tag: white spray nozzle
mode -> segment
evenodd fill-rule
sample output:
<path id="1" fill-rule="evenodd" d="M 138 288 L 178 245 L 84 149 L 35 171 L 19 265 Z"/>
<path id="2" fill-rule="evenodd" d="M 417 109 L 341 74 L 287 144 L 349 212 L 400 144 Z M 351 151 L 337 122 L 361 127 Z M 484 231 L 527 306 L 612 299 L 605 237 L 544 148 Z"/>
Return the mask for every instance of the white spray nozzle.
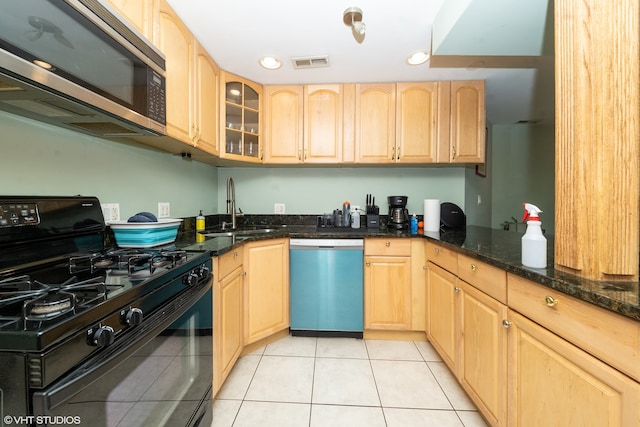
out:
<path id="1" fill-rule="evenodd" d="M 532 204 L 526 202 L 522 204 L 524 205 L 525 210 L 523 218 L 523 221 L 527 220 L 538 221 L 540 220 L 539 215 L 539 213 L 544 212 L 536 206 Z"/>

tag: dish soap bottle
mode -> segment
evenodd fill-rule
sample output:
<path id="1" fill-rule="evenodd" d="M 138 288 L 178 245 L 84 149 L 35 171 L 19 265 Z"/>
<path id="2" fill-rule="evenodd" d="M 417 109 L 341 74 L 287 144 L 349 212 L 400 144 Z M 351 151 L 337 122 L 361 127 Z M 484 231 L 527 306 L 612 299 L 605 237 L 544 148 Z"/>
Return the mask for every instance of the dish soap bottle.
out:
<path id="1" fill-rule="evenodd" d="M 410 233 L 413 234 L 417 234 L 418 232 L 418 220 L 415 213 L 414 212 L 412 216 L 410 219 Z"/>
<path id="2" fill-rule="evenodd" d="M 205 218 L 203 215 L 202 210 L 200 210 L 199 214 L 196 218 L 196 226 L 195 224 L 196 231 L 204 231 L 205 229 Z"/>
<path id="3" fill-rule="evenodd" d="M 523 221 L 527 220 L 527 226 L 526 231 L 521 240 L 522 244 L 522 264 L 527 267 L 541 269 L 546 268 L 547 254 L 547 242 L 542 232 L 539 215 L 542 211 L 537 206 L 525 202 L 523 204 L 525 211 Z"/>

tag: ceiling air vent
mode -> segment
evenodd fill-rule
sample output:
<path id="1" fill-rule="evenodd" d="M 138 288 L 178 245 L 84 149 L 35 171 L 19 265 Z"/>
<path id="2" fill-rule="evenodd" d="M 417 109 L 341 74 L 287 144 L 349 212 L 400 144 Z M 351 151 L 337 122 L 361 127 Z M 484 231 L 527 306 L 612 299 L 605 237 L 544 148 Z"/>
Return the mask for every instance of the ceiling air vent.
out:
<path id="1" fill-rule="evenodd" d="M 316 68 L 325 67 L 329 66 L 329 61 L 328 56 L 317 56 L 315 57 L 306 57 L 292 58 L 292 61 L 294 69 L 299 69 Z"/>

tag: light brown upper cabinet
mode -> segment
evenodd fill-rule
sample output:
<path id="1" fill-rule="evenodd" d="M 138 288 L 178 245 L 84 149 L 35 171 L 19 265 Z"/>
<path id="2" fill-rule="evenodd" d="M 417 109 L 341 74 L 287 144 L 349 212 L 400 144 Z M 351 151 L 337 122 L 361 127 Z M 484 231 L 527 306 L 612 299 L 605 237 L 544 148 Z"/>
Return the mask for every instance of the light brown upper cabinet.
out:
<path id="1" fill-rule="evenodd" d="M 127 0 L 107 0 L 107 2 L 139 32 L 149 40 L 153 40 L 154 6 L 154 0 L 139 0 L 135 1 Z"/>
<path id="2" fill-rule="evenodd" d="M 397 101 L 396 106 L 396 129 L 395 162 L 400 163 L 434 163 L 437 159 L 437 144 L 439 133 L 441 111 L 439 102 L 440 96 L 440 84 L 436 82 L 420 82 L 418 83 L 397 83 L 396 88 Z M 447 111 L 443 120 L 449 115 Z"/>
<path id="3" fill-rule="evenodd" d="M 451 81 L 450 86 L 450 163 L 485 163 L 486 138 L 485 109 L 485 81 Z"/>
<path id="4" fill-rule="evenodd" d="M 356 84 L 355 107 L 355 163 L 389 163 L 395 161 L 396 153 L 396 132 L 395 113 L 396 87 L 395 83 L 383 83 L 379 84 Z"/>
<path id="5" fill-rule="evenodd" d="M 221 71 L 220 115 L 222 123 L 220 140 L 222 145 L 220 147 L 220 158 L 256 163 L 261 163 L 263 156 L 261 141 L 261 118 L 262 86 L 254 82 L 226 72 Z"/>
<path id="6" fill-rule="evenodd" d="M 159 30 L 155 42 L 166 57 L 167 135 L 174 139 L 192 147 L 196 147 L 209 154 L 218 155 L 217 137 L 218 133 L 218 83 L 220 71 L 217 65 L 171 8 L 166 1 L 161 1 L 159 8 Z"/>
<path id="7" fill-rule="evenodd" d="M 265 120 L 265 153 L 264 164 L 301 164 L 305 163 L 336 164 L 342 162 L 343 134 L 343 85 L 338 84 L 322 85 L 266 86 L 264 90 L 265 102 L 264 114 Z"/>

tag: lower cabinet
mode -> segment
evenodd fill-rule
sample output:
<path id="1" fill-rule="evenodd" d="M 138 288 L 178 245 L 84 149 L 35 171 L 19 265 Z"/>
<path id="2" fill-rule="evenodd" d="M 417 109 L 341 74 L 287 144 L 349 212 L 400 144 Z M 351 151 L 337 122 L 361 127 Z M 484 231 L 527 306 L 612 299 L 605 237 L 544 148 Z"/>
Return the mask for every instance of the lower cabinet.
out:
<path id="1" fill-rule="evenodd" d="M 606 364 L 514 311 L 509 310 L 509 363 L 510 373 L 508 403 L 510 408 L 509 421 L 510 426 L 536 427 L 543 425 L 572 426 L 640 426 L 640 385 Z"/>
<path id="2" fill-rule="evenodd" d="M 411 292 L 411 246 L 410 239 L 397 238 L 387 239 L 365 239 L 364 298 L 364 328 L 371 330 L 399 330 L 408 331 L 412 329 Z"/>
<path id="3" fill-rule="evenodd" d="M 233 367 L 243 348 L 243 279 L 244 273 L 242 263 L 242 251 L 235 250 L 215 259 L 214 264 L 214 272 L 218 272 L 218 279 L 214 284 L 213 300 L 214 316 L 214 380 L 213 385 L 214 395 L 222 385 Z"/>
<path id="4" fill-rule="evenodd" d="M 463 387 L 484 415 L 491 425 L 506 426 L 507 414 L 507 390 L 506 386 L 508 377 L 507 364 L 507 331 L 502 322 L 507 316 L 507 306 L 492 298 L 468 284 L 458 279 L 458 286 L 460 295 L 458 299 L 461 303 L 461 330 L 459 372 L 459 378 Z"/>
<path id="5" fill-rule="evenodd" d="M 244 268 L 246 275 L 244 282 L 245 289 L 244 296 L 244 344 L 248 345 L 289 327 L 289 238 L 271 239 L 246 243 L 244 251 Z"/>
<path id="6" fill-rule="evenodd" d="M 429 261 L 427 277 L 427 336 L 432 345 L 440 355 L 445 363 L 454 374 L 458 375 L 458 341 L 460 333 L 459 297 L 460 290 L 456 284 L 456 276 Z"/>
<path id="7" fill-rule="evenodd" d="M 617 366 L 634 373 L 633 367 L 618 357 L 621 352 L 634 361 L 640 349 L 636 343 L 640 326 L 625 319 L 612 319 L 612 314 L 589 304 L 575 301 L 564 295 L 544 298 L 549 289 L 506 273 L 489 265 L 459 254 L 455 265 L 441 252 L 427 246 L 427 337 L 491 426 L 640 426 L 640 383 L 611 366 Z M 585 333 L 592 339 L 584 345 Z M 586 332 L 580 334 L 579 323 Z"/>

